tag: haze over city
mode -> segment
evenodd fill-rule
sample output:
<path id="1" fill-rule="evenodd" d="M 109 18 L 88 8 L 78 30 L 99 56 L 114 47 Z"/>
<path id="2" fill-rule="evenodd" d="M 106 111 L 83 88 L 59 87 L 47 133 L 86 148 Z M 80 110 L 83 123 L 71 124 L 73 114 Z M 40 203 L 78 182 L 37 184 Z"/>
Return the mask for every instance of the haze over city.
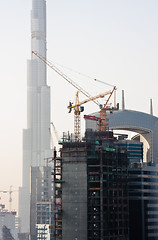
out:
<path id="1" fill-rule="evenodd" d="M 109 90 L 108 86 L 101 85 L 94 83 L 93 79 L 96 78 L 106 82 L 117 86 L 118 92 L 118 102 L 121 98 L 121 90 L 125 89 L 126 108 L 149 112 L 149 99 L 153 98 L 154 115 L 158 116 L 157 104 L 158 98 L 156 90 L 158 74 L 157 68 L 158 58 L 158 50 L 157 46 L 158 40 L 158 33 L 157 28 L 158 18 L 157 14 L 158 6 L 158 1 L 127 1 L 119 0 L 108 1 L 102 0 L 98 1 L 90 0 L 86 1 L 81 0 L 78 2 L 72 0 L 64 1 L 53 1 L 47 0 L 47 37 L 48 59 L 52 60 L 63 65 L 92 77 L 92 79 L 88 78 L 84 78 L 79 75 L 72 75 L 71 78 L 75 80 L 88 91 L 94 93 Z M 0 105 L 1 113 L 1 118 L 0 123 L 1 133 L 0 137 L 1 147 L 0 155 L 1 159 L 0 172 L 0 190 L 8 190 L 11 184 L 15 190 L 21 185 L 22 161 L 22 129 L 26 128 L 27 112 L 26 99 L 27 59 L 30 59 L 30 20 L 31 0 L 26 0 L 20 1 L 14 0 L 1 3 L 0 13 L 1 39 L 1 59 L 1 69 L 0 73 L 1 83 Z M 48 69 L 48 84 L 51 88 L 51 102 L 52 120 L 60 136 L 63 131 L 73 131 L 73 115 L 68 114 L 67 107 L 69 100 L 74 100 L 76 91 L 50 69 Z M 91 103 L 85 106 L 85 115 L 98 110 L 96 106 Z M 17 208 L 17 193 L 13 193 L 13 208 Z M 4 195 L 0 193 L 1 201 L 5 201 L 8 207 L 8 194 L 4 200 Z"/>

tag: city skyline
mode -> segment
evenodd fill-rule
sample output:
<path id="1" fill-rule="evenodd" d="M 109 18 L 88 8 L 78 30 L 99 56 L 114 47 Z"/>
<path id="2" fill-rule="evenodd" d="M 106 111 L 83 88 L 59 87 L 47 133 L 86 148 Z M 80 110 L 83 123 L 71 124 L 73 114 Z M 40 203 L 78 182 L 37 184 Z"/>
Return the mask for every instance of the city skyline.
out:
<path id="1" fill-rule="evenodd" d="M 157 23 L 158 18 L 157 13 L 158 4 L 157 1 L 135 1 L 129 4 L 125 1 L 117 2 L 100 1 L 99 5 L 94 1 L 75 3 L 71 0 L 66 3 L 64 1 L 58 2 L 47 0 L 47 6 L 48 58 L 56 61 L 73 69 L 91 76 L 116 85 L 118 89 L 119 102 L 121 98 L 120 90 L 125 89 L 126 108 L 140 111 L 149 112 L 149 99 L 153 97 L 153 103 L 154 115 L 158 116 L 156 84 L 158 75 L 156 68 L 157 66 L 157 44 L 158 40 Z M 31 0 L 20 3 L 18 1 L 10 2 L 10 8 L 8 8 L 8 2 L 2 4 L 1 13 L 2 44 L 1 45 L 1 84 L 2 82 L 1 107 L 2 114 L 1 123 L 1 170 L 0 174 L 1 178 L 1 190 L 9 190 L 10 184 L 16 189 L 21 185 L 22 163 L 22 129 L 26 127 L 26 60 L 30 58 L 30 20 Z M 67 108 L 68 101 L 73 99 L 75 95 L 75 90 L 52 72 L 48 69 L 48 83 L 52 88 L 52 115 L 52 119 L 60 135 L 65 131 L 73 131 L 73 116 L 67 114 Z M 87 114 L 96 110 L 96 108 L 88 104 L 85 108 Z M 60 88 L 62 84 L 64 91 Z M 64 118 L 65 126 L 62 123 Z M 13 19 L 12 23 L 9 19 Z"/>

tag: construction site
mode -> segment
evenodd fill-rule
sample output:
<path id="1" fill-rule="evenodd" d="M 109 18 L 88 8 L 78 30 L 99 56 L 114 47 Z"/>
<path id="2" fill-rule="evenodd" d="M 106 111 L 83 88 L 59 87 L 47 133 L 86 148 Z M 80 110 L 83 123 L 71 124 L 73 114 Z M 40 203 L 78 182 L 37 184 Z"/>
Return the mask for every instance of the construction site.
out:
<path id="1" fill-rule="evenodd" d="M 111 90 L 92 96 L 45 58 L 35 51 L 31 52 L 52 69 L 70 84 L 77 89 L 75 105 L 70 102 L 68 106 L 69 113 L 74 112 L 74 134 L 63 134 L 63 138 L 59 143 L 61 147 L 58 154 L 54 149 L 53 168 L 52 172 L 54 188 L 53 200 L 54 204 L 53 217 L 51 228 L 52 239 L 74 240 L 114 240 L 118 239 L 123 240 L 134 240 L 138 236 L 142 239 L 152 239 L 153 236 L 157 236 L 157 230 L 151 230 L 146 222 L 155 217 L 148 211 L 150 205 L 155 210 L 155 200 L 152 200 L 150 191 L 148 186 L 141 185 L 137 186 L 140 177 L 135 178 L 134 172 L 142 173 L 144 168 L 148 168 L 148 177 L 153 174 L 153 166 L 156 171 L 154 142 L 151 142 L 151 134 L 152 122 L 158 119 L 152 116 L 152 109 L 150 109 L 150 114 L 146 114 L 125 109 L 124 96 L 124 92 L 122 92 L 122 109 L 119 109 L 119 105 L 116 101 L 116 86 L 112 86 Z M 100 109 L 99 112 L 89 115 L 84 115 L 86 127 L 85 136 L 81 138 L 81 114 L 84 110 L 84 104 L 91 101 L 98 105 Z M 138 133 L 131 139 L 128 138 L 128 134 L 116 133 L 116 129 L 132 131 Z M 79 102 L 79 91 L 88 98 Z M 106 98 L 104 105 L 98 102 L 99 98 L 105 99 Z M 135 224 L 138 212 L 139 212 L 139 224 Z M 146 121 L 141 121 L 144 116 Z M 156 193 L 153 197 L 158 197 Z M 138 208 L 134 211 L 136 205 Z M 143 192 L 140 191 L 144 188 Z"/>
<path id="2" fill-rule="evenodd" d="M 112 132 L 99 132 L 87 131 L 85 137 L 85 141 L 81 142 L 73 142 L 65 140 L 63 142 L 61 152 L 62 158 L 56 159 L 55 162 L 54 174 L 56 187 L 55 190 L 55 204 L 56 208 L 55 217 L 55 239 L 86 239 L 90 240 L 95 239 L 118 239 L 129 239 L 128 208 L 128 190 L 127 192 L 128 164 L 127 151 L 122 150 Z"/>
<path id="3" fill-rule="evenodd" d="M 43 57 L 36 52 L 32 52 L 46 64 L 77 89 L 76 100 L 75 104 L 70 103 L 68 107 L 70 113 L 74 109 L 74 138 L 67 136 L 62 139 L 60 153 L 60 157 L 57 157 L 56 150 L 54 153 L 54 170 L 52 174 L 54 178 L 54 238 L 66 240 L 75 239 L 75 240 L 84 239 L 92 240 L 95 239 L 122 239 L 129 240 L 128 197 L 128 164 L 127 149 L 121 148 L 120 141 L 114 136 L 112 131 L 108 131 L 108 126 L 106 118 L 107 111 L 111 113 L 119 110 L 119 104 L 116 105 L 116 87 L 114 86 L 112 90 L 97 95 L 93 97 Z M 100 113 L 100 117 L 90 116 L 84 116 L 85 119 L 93 120 L 98 122 L 99 131 L 94 131 L 91 129 L 87 129 L 84 139 L 81 139 L 81 124 L 80 120 L 81 114 L 84 110 L 83 104 L 92 101 L 101 107 Z M 96 101 L 99 98 L 103 98 L 107 95 L 109 95 L 103 106 Z M 83 93 L 87 98 L 86 100 L 79 102 L 79 91 Z M 114 93 L 114 106 L 108 106 L 110 98 Z"/>
<path id="4" fill-rule="evenodd" d="M 95 89 L 95 94 L 90 93 L 90 87 L 81 87 L 78 81 L 72 78 L 53 63 L 47 59 L 46 18 L 46 0 L 33 0 L 31 15 L 31 58 L 28 62 L 27 101 L 27 128 L 23 132 L 23 161 L 22 186 L 19 190 L 19 215 L 21 223 L 21 228 L 18 238 L 24 240 L 108 240 L 149 240 L 158 239 L 158 209 L 157 205 L 158 193 L 158 150 L 157 146 L 158 138 L 158 118 L 153 116 L 152 101 L 150 99 L 150 114 L 125 108 L 125 100 L 124 93 L 122 89 L 122 101 L 117 102 L 117 86 L 94 78 L 95 83 L 104 84 L 104 91 Z M 67 84 L 75 89 L 75 101 L 70 101 L 67 106 L 68 113 L 73 113 L 73 130 L 63 133 L 62 137 L 58 136 L 54 121 L 51 117 L 51 111 L 50 88 L 47 84 L 47 67 Z M 83 115 L 84 108 L 87 103 L 97 106 L 97 110 L 92 108 Z M 4 226 L 3 235 L 9 237 L 9 231 Z M 56 144 L 53 143 L 52 130 L 57 139 Z M 62 115 L 62 122 L 59 126 L 67 123 Z M 58 92 L 60 96 L 62 86 Z M 54 105 L 58 106 L 57 99 Z M 65 88 L 63 93 L 67 93 Z M 55 111 L 55 116 L 59 115 Z"/>
<path id="5" fill-rule="evenodd" d="M 94 131 L 91 129 L 86 129 L 85 136 L 81 141 L 75 141 L 69 136 L 63 136 L 59 158 L 55 150 L 54 157 L 54 170 L 52 174 L 54 178 L 54 239 L 59 239 L 68 240 L 72 239 L 79 240 L 83 239 L 92 240 L 113 240 L 118 239 L 122 240 L 137 239 L 151 239 L 158 234 L 153 220 L 157 215 L 156 200 L 158 195 L 156 190 L 158 185 L 157 177 L 157 164 L 149 162 L 143 162 L 144 148 L 143 143 L 137 140 L 128 140 L 126 134 L 116 134 L 112 131 L 108 130 L 104 131 Z"/>

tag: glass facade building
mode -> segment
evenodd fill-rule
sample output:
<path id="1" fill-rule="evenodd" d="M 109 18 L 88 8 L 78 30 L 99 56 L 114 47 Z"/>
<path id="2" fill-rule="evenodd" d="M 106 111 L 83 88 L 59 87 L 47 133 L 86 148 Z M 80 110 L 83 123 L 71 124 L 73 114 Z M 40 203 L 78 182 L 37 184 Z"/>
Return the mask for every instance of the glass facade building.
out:
<path id="1" fill-rule="evenodd" d="M 158 167 L 156 164 L 144 163 L 145 164 L 139 163 L 135 163 L 130 165 L 129 170 L 129 213 L 130 239 L 132 240 L 136 239 L 149 240 L 158 239 Z"/>
<path id="2" fill-rule="evenodd" d="M 143 143 L 141 142 L 136 141 L 132 140 L 123 140 L 119 142 L 120 145 L 122 149 L 126 150 L 128 154 L 128 158 L 131 163 L 133 162 L 137 162 L 138 163 L 143 161 Z"/>
<path id="3" fill-rule="evenodd" d="M 118 142 L 122 149 L 127 150 L 128 160 L 129 158 L 128 177 L 128 183 L 129 205 L 129 232 L 130 240 L 134 240 L 137 239 L 142 240 L 146 240 L 158 239 L 158 168 L 157 164 L 149 163 L 143 163 L 143 143 L 138 141 L 130 140 L 123 140 Z"/>

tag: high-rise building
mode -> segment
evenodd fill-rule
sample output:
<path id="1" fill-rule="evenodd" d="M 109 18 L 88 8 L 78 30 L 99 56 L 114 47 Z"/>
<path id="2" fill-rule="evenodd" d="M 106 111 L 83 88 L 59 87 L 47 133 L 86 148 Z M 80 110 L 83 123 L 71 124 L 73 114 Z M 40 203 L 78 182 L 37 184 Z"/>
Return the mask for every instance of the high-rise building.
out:
<path id="1" fill-rule="evenodd" d="M 130 235 L 130 239 L 133 240 L 138 239 L 142 240 L 146 240 L 158 239 L 158 182 L 158 168 L 157 164 L 149 163 L 141 163 L 135 162 L 137 163 L 131 163 L 129 167 L 129 219 Z"/>
<path id="2" fill-rule="evenodd" d="M 87 131 L 85 141 L 81 142 L 63 142 L 62 155 L 61 163 L 57 163 L 55 166 L 56 170 L 56 181 L 57 185 L 62 184 L 62 188 L 57 188 L 55 192 L 57 195 L 55 199 L 57 207 L 55 214 L 57 216 L 55 219 L 55 239 L 72 240 L 87 240 L 116 239 L 129 240 L 129 231 L 128 200 L 128 162 L 127 151 L 121 148 L 117 139 L 113 137 L 113 133 L 108 131 L 106 132 L 99 132 Z M 60 207 L 62 210 L 62 216 L 60 216 Z M 59 200 L 59 194 L 62 195 L 61 200 Z"/>
<path id="3" fill-rule="evenodd" d="M 28 60 L 28 66 L 27 89 L 27 128 L 23 132 L 23 160 L 22 183 L 22 187 L 20 188 L 19 199 L 19 216 L 21 219 L 21 231 L 24 233 L 30 232 L 30 167 L 44 166 L 46 164 L 44 159 L 51 156 L 50 145 L 50 136 L 49 132 L 50 124 L 50 87 L 47 86 L 46 65 L 32 54 L 32 51 L 36 51 L 43 56 L 46 57 L 46 0 L 32 0 L 31 23 L 31 60 Z"/>

